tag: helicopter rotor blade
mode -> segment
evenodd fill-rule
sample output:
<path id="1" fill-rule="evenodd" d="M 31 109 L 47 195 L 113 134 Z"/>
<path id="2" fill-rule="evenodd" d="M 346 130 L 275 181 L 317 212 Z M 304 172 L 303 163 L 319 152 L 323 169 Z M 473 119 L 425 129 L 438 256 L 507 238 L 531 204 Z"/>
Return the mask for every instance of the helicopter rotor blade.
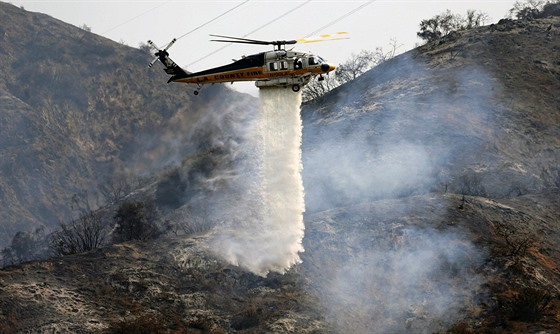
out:
<path id="1" fill-rule="evenodd" d="M 220 42 L 237 43 L 245 44 L 266 45 L 275 45 L 275 46 L 291 44 L 296 44 L 297 42 L 296 40 L 280 41 L 268 41 L 258 40 L 243 38 L 227 36 L 219 35 L 213 35 L 211 34 L 210 36 L 222 38 L 226 38 L 224 39 L 214 39 L 210 41 Z"/>
<path id="2" fill-rule="evenodd" d="M 217 42 L 236 43 L 240 44 L 244 44 L 263 45 L 268 45 L 271 43 L 264 41 L 252 41 L 234 40 L 222 40 L 214 39 L 210 41 Z"/>
<path id="3" fill-rule="evenodd" d="M 220 35 L 210 34 L 210 36 L 220 38 L 218 39 L 212 39 L 211 41 L 217 42 L 232 43 L 246 44 L 263 45 L 273 45 L 279 49 L 283 48 L 285 45 L 289 45 L 299 43 L 311 43 L 318 42 L 335 40 L 348 39 L 348 37 L 343 36 L 349 34 L 346 32 L 337 32 L 333 34 L 325 34 L 313 37 L 302 38 L 293 40 L 269 41 L 258 40 L 245 38 L 236 37 Z"/>
<path id="4" fill-rule="evenodd" d="M 177 40 L 176 38 L 173 38 L 171 42 L 169 43 L 164 47 L 163 51 L 167 51 Z"/>
<path id="5" fill-rule="evenodd" d="M 329 34 L 322 34 L 322 35 L 303 38 L 295 39 L 299 43 L 311 43 L 336 40 L 349 39 L 349 37 L 344 36 L 349 34 L 347 33 L 349 32 L 335 32 L 337 33 Z"/>
<path id="6" fill-rule="evenodd" d="M 148 44 L 150 47 L 151 48 L 156 51 L 166 51 L 178 40 L 175 38 L 170 42 L 162 49 L 159 48 L 152 40 L 148 40 Z"/>
<path id="7" fill-rule="evenodd" d="M 229 36 L 219 35 L 210 34 L 210 36 L 215 37 L 223 38 L 228 39 L 228 43 L 229 42 L 234 42 L 229 40 L 234 40 L 243 41 L 247 43 L 263 44 L 267 44 L 270 42 L 259 40 L 249 39 L 245 38 L 233 37 Z M 226 41 L 224 40 L 211 40 L 214 41 Z"/>
<path id="8" fill-rule="evenodd" d="M 159 49 L 152 40 L 148 40 L 148 42 L 147 42 L 151 49 L 152 48 L 154 50 L 158 51 Z"/>
<path id="9" fill-rule="evenodd" d="M 158 61 L 159 57 L 157 57 L 153 59 L 148 65 L 149 69 L 150 68 Z"/>

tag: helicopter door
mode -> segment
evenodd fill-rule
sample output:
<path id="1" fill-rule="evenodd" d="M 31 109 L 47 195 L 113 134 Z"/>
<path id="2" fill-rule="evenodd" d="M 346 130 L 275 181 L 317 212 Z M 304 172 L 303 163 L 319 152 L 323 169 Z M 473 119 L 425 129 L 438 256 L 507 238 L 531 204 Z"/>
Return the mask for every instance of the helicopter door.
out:
<path id="1" fill-rule="evenodd" d="M 287 61 L 280 61 L 278 62 L 270 62 L 268 65 L 269 71 L 287 70 L 289 69 Z"/>

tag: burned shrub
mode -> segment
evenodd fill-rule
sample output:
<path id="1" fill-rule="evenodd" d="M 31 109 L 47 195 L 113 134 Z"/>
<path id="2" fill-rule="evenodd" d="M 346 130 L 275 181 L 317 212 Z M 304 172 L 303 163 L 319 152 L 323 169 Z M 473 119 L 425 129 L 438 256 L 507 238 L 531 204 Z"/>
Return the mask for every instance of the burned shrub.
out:
<path id="1" fill-rule="evenodd" d="M 156 205 L 159 207 L 168 208 L 172 210 L 177 208 L 184 204 L 185 191 L 187 187 L 185 182 L 183 182 L 180 172 L 177 168 L 168 172 L 158 184 L 156 191 L 155 197 Z"/>
<path id="2" fill-rule="evenodd" d="M 526 322 L 534 322 L 541 319 L 551 307 L 552 296 L 548 293 L 542 290 L 529 287 L 527 287 L 522 289 L 512 301 L 511 306 L 511 320 L 518 320 Z"/>
<path id="3" fill-rule="evenodd" d="M 121 242 L 135 240 L 147 240 L 157 238 L 161 233 L 156 223 L 157 212 L 154 204 L 150 202 L 134 202 L 126 201 L 119 207 L 115 216 L 116 225 L 113 234 L 113 242 Z"/>
<path id="4" fill-rule="evenodd" d="M 82 213 L 78 218 L 73 220 L 69 223 L 60 223 L 60 229 L 52 234 L 49 241 L 49 247 L 56 255 L 61 256 L 75 254 L 89 251 L 100 247 L 105 243 L 106 233 L 100 214 L 92 211 Z"/>

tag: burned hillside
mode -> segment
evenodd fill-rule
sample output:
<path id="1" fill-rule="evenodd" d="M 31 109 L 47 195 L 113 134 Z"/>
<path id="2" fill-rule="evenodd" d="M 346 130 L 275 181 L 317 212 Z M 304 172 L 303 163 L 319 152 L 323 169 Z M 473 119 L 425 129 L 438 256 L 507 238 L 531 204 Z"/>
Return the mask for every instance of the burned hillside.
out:
<path id="1" fill-rule="evenodd" d="M 243 130 L 236 112 L 224 106 L 231 93 L 218 88 L 196 114 L 196 131 L 182 132 L 190 121 L 172 113 L 194 105 L 193 101 L 154 98 L 162 92 L 152 93 L 153 104 L 167 103 L 173 122 L 152 115 L 171 144 L 175 133 L 197 148 L 193 154 L 178 149 L 179 163 L 157 174 L 148 184 L 127 195 L 129 199 L 154 196 L 166 223 L 217 220 L 198 229 L 168 234 L 154 240 L 125 242 L 74 255 L 28 262 L 0 269 L 0 333 L 86 332 L 91 333 L 179 333 L 560 333 L 559 279 L 560 167 L 560 64 L 556 56 L 560 48 L 560 21 L 557 17 L 534 20 L 504 20 L 497 24 L 458 32 L 386 61 L 355 80 L 302 107 L 303 131 L 302 156 L 306 206 L 302 261 L 284 274 L 256 275 L 219 257 L 211 241 L 228 208 L 243 209 L 240 198 L 245 195 L 221 181 L 235 179 L 232 166 L 243 166 L 245 155 L 230 154 L 239 143 L 212 118 L 215 110 L 227 110 L 228 129 Z M 13 114 L 34 112 L 24 95 L 8 94 Z M 9 7 L 10 19 L 47 20 L 46 16 L 30 14 Z M 98 125 L 104 132 L 130 123 L 114 119 L 114 123 Z M 112 44 L 117 52 L 140 52 Z M 192 208 L 213 208 L 212 214 Z M 35 148 L 39 139 L 23 147 Z M 118 166 L 131 166 L 124 158 Z M 20 182 L 16 173 L 9 182 Z M 135 81 L 114 84 L 131 86 Z M 104 208 L 111 213 L 118 205 Z"/>

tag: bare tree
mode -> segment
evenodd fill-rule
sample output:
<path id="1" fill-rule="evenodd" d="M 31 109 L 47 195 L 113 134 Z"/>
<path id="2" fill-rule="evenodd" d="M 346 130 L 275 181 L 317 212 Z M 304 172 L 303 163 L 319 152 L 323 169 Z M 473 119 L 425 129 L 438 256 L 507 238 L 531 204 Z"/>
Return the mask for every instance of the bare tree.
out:
<path id="1" fill-rule="evenodd" d="M 512 9 L 510 9 L 510 15 L 518 19 L 529 19 L 536 18 L 538 14 L 542 9 L 547 2 L 543 0 L 528 0 L 524 1 L 516 1 Z"/>
<path id="2" fill-rule="evenodd" d="M 85 23 L 78 28 L 80 28 L 88 32 L 89 32 L 93 31 L 91 29 L 91 27 L 90 27 L 86 24 Z"/>
<path id="3" fill-rule="evenodd" d="M 370 69 L 375 63 L 375 52 L 366 50 L 362 50 L 359 54 L 352 54 L 350 58 L 345 62 L 341 64 L 337 67 L 336 72 L 337 79 L 340 83 L 344 83 L 355 79 L 366 71 Z"/>
<path id="4" fill-rule="evenodd" d="M 398 48 L 400 47 L 395 39 L 391 39 L 390 50 L 386 51 L 381 47 L 376 47 L 375 51 L 363 50 L 358 54 L 352 54 L 350 58 L 345 62 L 339 65 L 336 70 L 336 77 L 339 83 L 342 84 L 355 79 L 367 71 L 385 61 L 394 57 Z"/>
<path id="5" fill-rule="evenodd" d="M 60 230 L 54 232 L 51 236 L 49 245 L 52 251 L 57 255 L 67 255 L 85 252 L 101 247 L 105 243 L 106 233 L 100 214 L 91 211 L 83 214 L 79 218 L 72 220 L 69 224 L 63 223 L 60 224 Z"/>
<path id="6" fill-rule="evenodd" d="M 99 190 L 105 200 L 107 204 L 112 204 L 116 203 L 122 199 L 132 191 L 132 187 L 130 183 L 127 179 L 123 178 L 119 180 L 114 180 L 107 183 L 103 185 L 99 186 Z"/>
<path id="7" fill-rule="evenodd" d="M 471 10 L 467 10 L 467 14 L 463 20 L 462 29 L 469 29 L 481 26 L 485 24 L 489 19 L 489 15 L 486 13 L 479 11 Z"/>
<path id="8" fill-rule="evenodd" d="M 377 47 L 375 51 L 363 50 L 358 54 L 352 54 L 348 60 L 338 66 L 334 74 L 332 73 L 322 80 L 313 81 L 306 85 L 303 91 L 303 101 L 308 102 L 321 96 L 344 83 L 355 79 L 378 64 L 395 56 L 397 50 L 400 46 L 395 39 L 391 39 L 390 47 L 390 51 L 384 51 L 382 47 Z"/>
<path id="9" fill-rule="evenodd" d="M 337 79 L 335 74 L 331 74 L 327 76 L 327 77 L 320 81 L 318 80 L 313 80 L 308 83 L 304 88 L 302 92 L 302 99 L 304 102 L 308 102 L 317 98 L 325 94 L 329 91 L 339 86 Z"/>
<path id="10" fill-rule="evenodd" d="M 493 221 L 496 233 L 503 239 L 503 241 L 505 244 L 504 255 L 514 259 L 518 259 L 526 255 L 527 251 L 536 244 L 535 235 L 532 234 L 525 231 L 520 231 L 511 224 L 504 222 Z"/>

